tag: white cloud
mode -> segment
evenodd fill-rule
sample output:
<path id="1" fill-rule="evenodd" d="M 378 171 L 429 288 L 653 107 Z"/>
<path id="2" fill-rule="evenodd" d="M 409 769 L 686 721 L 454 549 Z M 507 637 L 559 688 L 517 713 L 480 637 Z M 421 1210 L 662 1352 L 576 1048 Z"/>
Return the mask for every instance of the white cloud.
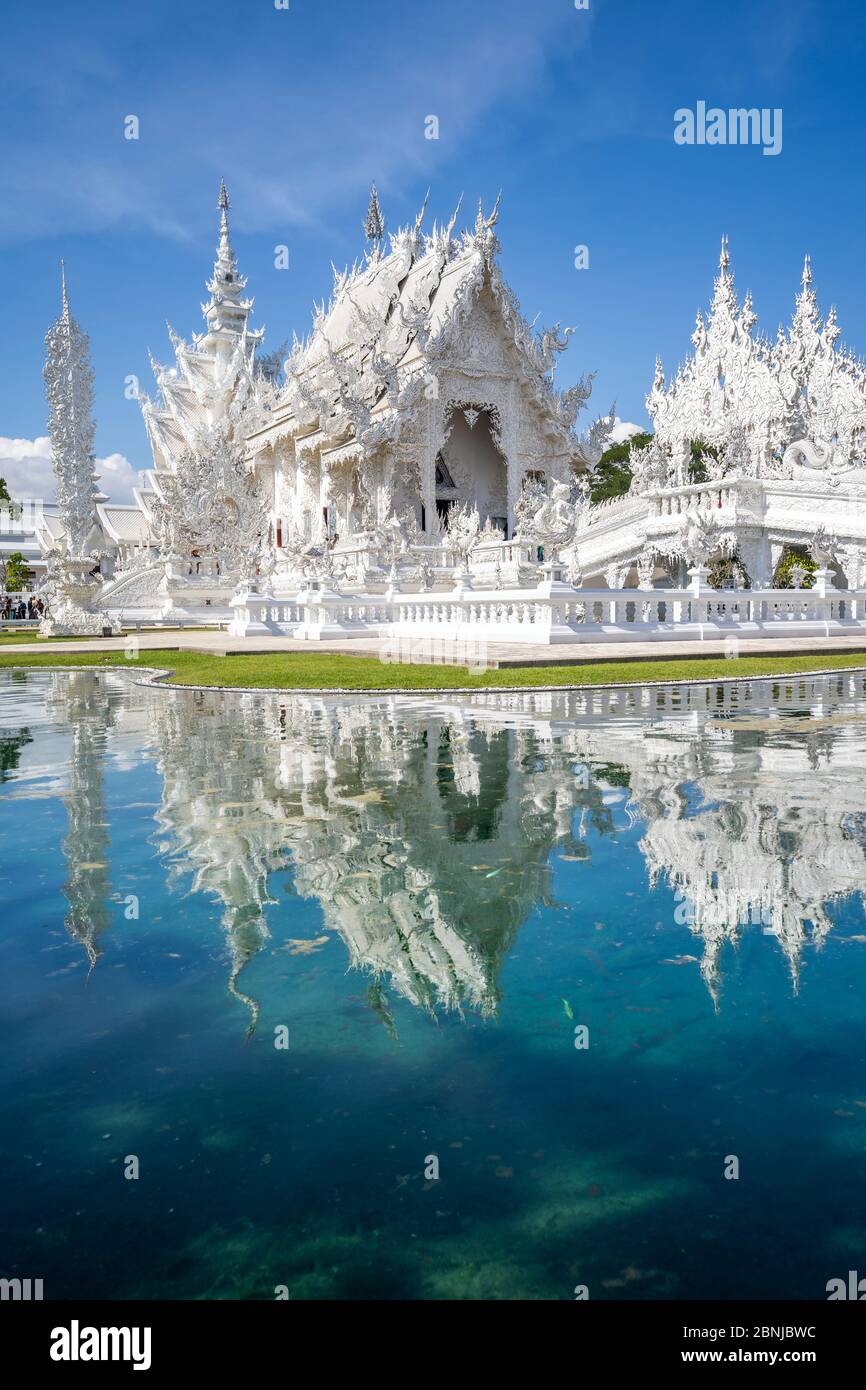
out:
<path id="1" fill-rule="evenodd" d="M 132 501 L 132 490 L 140 481 L 140 472 L 134 468 L 125 456 L 116 452 L 96 461 L 96 470 L 100 475 L 100 483 L 103 491 L 107 493 L 113 502 L 123 502 Z"/>
<path id="2" fill-rule="evenodd" d="M 618 444 L 624 442 L 637 434 L 645 432 L 645 427 L 629 422 L 623 421 L 618 418 L 611 432 L 610 437 L 614 444 Z"/>
<path id="3" fill-rule="evenodd" d="M 55 500 L 55 485 L 52 470 L 50 439 L 44 435 L 33 440 L 0 436 L 0 477 L 5 478 L 10 495 L 17 500 L 34 499 L 50 502 Z M 116 502 L 132 502 L 132 488 L 138 483 L 138 473 L 121 453 L 113 453 L 96 461 L 96 471 L 100 476 L 101 488 Z"/>

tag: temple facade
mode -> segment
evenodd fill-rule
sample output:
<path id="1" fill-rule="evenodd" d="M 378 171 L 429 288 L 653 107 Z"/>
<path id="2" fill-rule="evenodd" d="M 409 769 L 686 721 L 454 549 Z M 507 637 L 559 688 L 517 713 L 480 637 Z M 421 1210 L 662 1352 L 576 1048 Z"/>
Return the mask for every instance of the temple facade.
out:
<path id="1" fill-rule="evenodd" d="M 654 428 L 650 444 L 632 450 L 628 494 L 594 506 L 592 476 L 612 438 L 614 407 L 579 434 L 576 422 L 592 388 L 592 373 L 561 392 L 555 370 L 574 330 L 529 325 L 498 264 L 499 203 L 458 234 L 459 211 L 425 232 L 426 200 L 414 222 L 388 236 L 374 188 L 365 227 L 367 249 L 360 263 L 336 273 L 329 301 L 316 308 L 307 338 L 266 355 L 231 240 L 228 194 L 219 189 L 219 246 L 208 287 L 203 331 L 187 340 L 170 330 L 173 364 L 153 363 L 157 392 L 140 402 L 154 462 L 129 509 L 114 508 L 97 490 L 83 402 L 90 398 L 86 340 L 64 310 L 48 340 L 59 511 L 45 528 L 44 548 L 64 560 L 69 630 L 93 631 L 102 623 L 221 623 L 237 634 L 443 638 L 546 643 L 627 638 L 702 637 L 734 628 L 745 633 L 848 631 L 866 621 L 866 368 L 840 341 L 835 312 L 821 316 L 807 258 L 791 325 L 772 340 L 758 333 L 750 294 L 740 300 L 725 239 L 710 308 L 698 316 L 690 354 L 671 381 L 658 363 L 646 405 Z M 84 619 L 83 566 L 99 616 Z M 665 592 L 665 600 L 629 597 L 634 589 Z M 714 597 L 721 588 L 747 594 L 739 601 Z"/>
<path id="2" fill-rule="evenodd" d="M 479 206 L 473 229 L 455 233 L 460 205 L 448 222 L 423 232 L 426 203 L 415 221 L 386 238 L 375 192 L 367 222 L 368 246 L 362 262 L 335 276 L 330 302 L 317 307 L 309 337 L 267 357 L 258 352 L 263 332 L 250 327 L 252 307 L 230 240 L 228 194 L 220 187 L 220 240 L 204 310 L 205 330 L 188 342 L 171 331 L 174 362 L 169 367 L 153 362 L 158 396 L 141 400 L 154 464 L 137 496 L 136 553 L 124 556 L 104 596 L 129 615 L 156 611 L 175 622 L 206 607 L 223 613 L 237 584 L 261 576 L 289 591 L 313 568 L 334 568 L 351 584 L 381 581 L 395 555 L 413 545 L 442 547 L 452 512 L 479 542 L 513 538 L 518 504 L 527 482 L 545 485 L 587 469 L 601 455 L 596 432 L 578 437 L 575 421 L 591 390 L 591 376 L 562 393 L 554 385 L 555 365 L 573 330 L 531 328 L 497 264 L 499 205 L 486 215 Z"/>
<path id="3" fill-rule="evenodd" d="M 569 339 L 556 328 L 533 335 L 496 263 L 498 206 L 486 217 L 479 207 L 474 229 L 455 237 L 457 210 L 447 224 L 422 233 L 423 207 L 414 224 L 395 233 L 386 252 L 377 236 L 362 265 L 336 276 L 330 305 L 318 309 L 310 338 L 295 343 L 286 365 L 286 383 L 269 421 L 249 439 L 250 456 L 257 468 L 273 470 L 276 521 L 281 540 L 345 539 L 367 534 L 396 515 L 412 537 L 441 535 L 453 506 L 477 510 L 482 527 L 505 538 L 513 533 L 517 502 L 527 476 L 562 479 L 582 463 L 582 449 L 573 432 L 576 415 L 590 391 L 588 380 L 562 394 L 553 388 L 554 361 Z"/>

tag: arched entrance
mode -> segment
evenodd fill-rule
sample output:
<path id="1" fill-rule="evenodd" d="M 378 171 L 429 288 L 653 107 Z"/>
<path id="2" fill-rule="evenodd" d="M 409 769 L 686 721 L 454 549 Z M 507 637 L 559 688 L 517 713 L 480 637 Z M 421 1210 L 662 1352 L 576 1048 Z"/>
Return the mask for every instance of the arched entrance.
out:
<path id="1" fill-rule="evenodd" d="M 444 439 L 435 463 L 435 498 L 437 514 L 442 522 L 453 504 L 465 504 L 477 508 L 482 525 L 489 519 L 492 524 L 507 532 L 507 473 L 506 460 L 501 448 L 501 424 L 498 409 L 491 404 L 453 401 L 447 407 Z"/>

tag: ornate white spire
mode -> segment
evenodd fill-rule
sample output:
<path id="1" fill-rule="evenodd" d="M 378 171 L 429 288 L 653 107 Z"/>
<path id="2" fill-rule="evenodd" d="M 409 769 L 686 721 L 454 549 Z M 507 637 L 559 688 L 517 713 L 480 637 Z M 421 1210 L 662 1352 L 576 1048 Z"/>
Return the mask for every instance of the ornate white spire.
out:
<path id="1" fill-rule="evenodd" d="M 716 278 L 709 325 L 707 330 L 711 331 L 713 319 L 725 315 L 732 320 L 736 319 L 739 310 L 734 283 L 734 275 L 730 268 L 731 262 L 728 237 L 726 235 L 722 237 L 719 261 L 719 273 Z"/>
<path id="2" fill-rule="evenodd" d="M 62 539 L 48 551 L 49 608 L 39 627 L 43 635 L 110 635 L 115 629 L 114 623 L 94 606 L 100 582 L 93 574 L 100 547 L 95 504 L 106 499 L 97 489 L 93 463 L 95 425 L 92 414 L 94 373 L 89 360 L 89 341 L 71 314 L 64 268 L 61 261 L 61 315 L 45 336 L 46 355 L 43 375 L 50 412 L 48 425 L 59 516 L 63 531 Z"/>
<path id="3" fill-rule="evenodd" d="M 810 256 L 806 254 L 801 279 L 802 288 L 796 299 L 792 335 L 806 339 L 816 339 L 821 329 L 821 318 L 815 291 L 812 286 L 813 279 Z"/>
<path id="4" fill-rule="evenodd" d="M 48 424 L 59 514 L 64 530 L 67 553 L 74 558 L 83 558 L 94 522 L 95 482 L 93 464 L 95 425 L 92 414 L 94 373 L 89 360 L 89 339 L 82 331 L 70 311 L 64 264 L 61 260 L 61 314 L 45 336 L 46 356 L 43 373 L 50 412 Z"/>
<path id="5" fill-rule="evenodd" d="M 65 262 L 63 257 L 60 261 L 61 275 L 61 316 L 69 317 L 70 312 L 69 307 L 67 283 L 65 273 Z"/>
<path id="6" fill-rule="evenodd" d="M 364 224 L 364 232 L 373 249 L 378 251 L 381 247 L 385 230 L 385 224 L 376 186 L 374 181 L 371 185 L 370 201 Z"/>
<path id="7" fill-rule="evenodd" d="M 237 259 L 231 243 L 228 214 L 230 201 L 224 180 L 221 180 L 217 205 L 220 213 L 220 234 L 213 274 L 207 285 L 211 300 L 202 307 L 207 324 L 207 333 L 201 341 L 205 350 L 214 351 L 221 345 L 232 348 L 237 338 L 247 332 L 247 322 L 253 307 L 253 300 L 242 298 L 248 280 L 238 270 Z M 261 332 L 247 336 L 261 338 Z"/>

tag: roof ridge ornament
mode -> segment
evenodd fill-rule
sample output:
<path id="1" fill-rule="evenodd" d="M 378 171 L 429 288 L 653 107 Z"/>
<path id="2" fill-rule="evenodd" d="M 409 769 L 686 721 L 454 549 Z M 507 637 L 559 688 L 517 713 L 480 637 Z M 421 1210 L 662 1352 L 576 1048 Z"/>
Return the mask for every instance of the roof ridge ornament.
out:
<path id="1" fill-rule="evenodd" d="M 385 220 L 380 204 L 376 185 L 374 180 L 371 184 L 371 190 L 369 206 L 363 226 L 366 238 L 372 245 L 374 252 L 379 253 L 384 238 L 385 230 Z"/>
<path id="2" fill-rule="evenodd" d="M 499 214 L 502 198 L 502 190 L 500 189 L 490 215 L 485 218 L 483 206 L 483 200 L 479 198 L 474 235 L 474 243 L 487 258 L 499 250 L 499 242 L 493 230 L 499 219 Z"/>
<path id="3" fill-rule="evenodd" d="M 446 245 L 450 244 L 455 225 L 463 203 L 464 193 L 461 192 L 451 218 L 445 230 L 443 239 Z"/>
<path id="4" fill-rule="evenodd" d="M 418 237 L 428 205 L 430 196 L 430 189 L 429 186 L 426 192 L 420 209 L 417 215 L 414 226 L 414 231 L 416 238 Z"/>

